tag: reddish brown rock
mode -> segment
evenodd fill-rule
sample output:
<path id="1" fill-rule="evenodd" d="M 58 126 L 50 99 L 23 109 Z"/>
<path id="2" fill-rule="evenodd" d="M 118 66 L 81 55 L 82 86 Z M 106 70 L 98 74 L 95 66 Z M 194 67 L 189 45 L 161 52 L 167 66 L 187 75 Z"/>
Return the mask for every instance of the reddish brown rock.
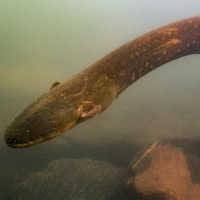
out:
<path id="1" fill-rule="evenodd" d="M 200 140 L 182 139 L 163 141 L 157 141 L 148 148 L 135 157 L 130 164 L 127 173 L 127 187 L 133 199 L 138 198 L 141 200 L 196 200 L 200 199 Z"/>

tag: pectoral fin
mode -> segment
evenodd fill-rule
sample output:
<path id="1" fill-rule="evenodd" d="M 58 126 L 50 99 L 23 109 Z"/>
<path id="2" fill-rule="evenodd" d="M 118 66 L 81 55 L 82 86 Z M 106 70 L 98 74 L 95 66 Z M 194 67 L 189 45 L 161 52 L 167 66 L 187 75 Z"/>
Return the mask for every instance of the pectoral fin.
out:
<path id="1" fill-rule="evenodd" d="M 100 112 L 102 107 L 100 106 L 102 105 L 98 105 L 93 108 L 93 109 L 86 113 L 83 113 L 80 118 L 84 120 L 91 119 L 97 116 Z"/>
<path id="2" fill-rule="evenodd" d="M 60 84 L 61 83 L 57 81 L 53 83 L 49 89 L 50 90 L 51 90 Z"/>

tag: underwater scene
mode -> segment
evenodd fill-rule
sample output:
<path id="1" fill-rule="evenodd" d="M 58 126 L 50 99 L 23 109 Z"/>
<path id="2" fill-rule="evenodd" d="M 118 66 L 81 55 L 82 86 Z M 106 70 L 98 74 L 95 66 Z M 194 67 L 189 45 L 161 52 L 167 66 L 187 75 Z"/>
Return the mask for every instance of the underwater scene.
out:
<path id="1" fill-rule="evenodd" d="M 196 200 L 200 199 L 200 63 L 200 1 L 196 0 L 187 1 L 133 0 L 94 0 L 59 0 L 55 1 L 23 0 L 0 0 L 0 7 L 0 106 L 0 199 L 5 200 L 164 200 Z"/>

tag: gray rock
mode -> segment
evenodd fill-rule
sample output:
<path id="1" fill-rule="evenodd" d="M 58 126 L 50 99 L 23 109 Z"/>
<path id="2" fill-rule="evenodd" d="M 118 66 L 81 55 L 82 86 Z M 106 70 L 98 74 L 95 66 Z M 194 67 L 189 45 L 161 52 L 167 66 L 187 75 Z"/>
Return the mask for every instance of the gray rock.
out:
<path id="1" fill-rule="evenodd" d="M 94 161 L 90 159 L 86 158 L 84 159 L 65 159 L 52 161 L 45 170 L 38 173 L 33 174 L 30 179 L 23 182 L 17 189 L 19 196 L 18 200 L 60 200 L 124 200 L 128 198 L 125 196 L 124 187 L 124 176 L 125 172 L 121 169 L 107 163 L 99 161 Z"/>

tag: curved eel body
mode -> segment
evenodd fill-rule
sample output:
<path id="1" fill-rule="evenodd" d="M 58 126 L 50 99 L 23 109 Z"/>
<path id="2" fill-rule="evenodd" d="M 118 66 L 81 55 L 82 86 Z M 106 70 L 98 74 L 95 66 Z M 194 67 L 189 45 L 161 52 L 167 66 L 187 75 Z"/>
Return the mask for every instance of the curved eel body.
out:
<path id="1" fill-rule="evenodd" d="M 110 53 L 62 84 L 56 83 L 52 85 L 49 91 L 32 101 L 16 118 L 10 125 L 6 128 L 4 138 L 8 146 L 13 147 L 26 147 L 41 143 L 57 136 L 63 133 L 84 121 L 95 117 L 108 108 L 112 101 L 129 86 L 143 76 L 160 66 L 175 59 L 188 55 L 200 53 L 200 16 L 196 16 L 169 24 L 149 32 L 121 46 Z"/>

